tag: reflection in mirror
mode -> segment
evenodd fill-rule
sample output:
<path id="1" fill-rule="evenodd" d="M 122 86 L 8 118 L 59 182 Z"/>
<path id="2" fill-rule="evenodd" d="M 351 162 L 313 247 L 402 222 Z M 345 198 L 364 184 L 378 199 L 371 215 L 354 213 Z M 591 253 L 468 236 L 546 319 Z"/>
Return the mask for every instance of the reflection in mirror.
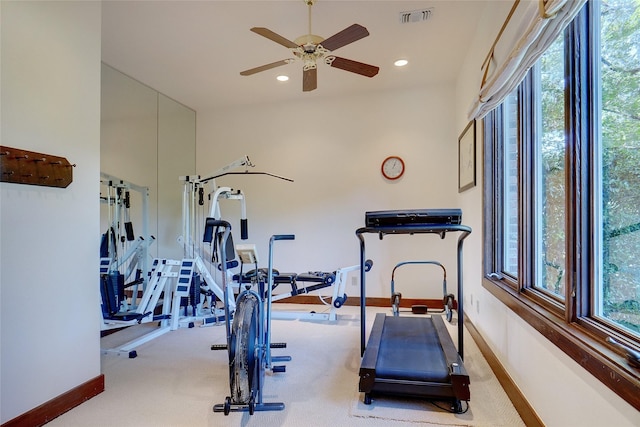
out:
<path id="1" fill-rule="evenodd" d="M 102 64 L 101 137 L 101 172 L 149 189 L 148 233 L 155 237 L 155 242 L 149 248 L 149 258 L 157 257 L 181 259 L 183 248 L 175 241 L 180 234 L 181 220 L 181 186 L 179 176 L 195 174 L 195 125 L 196 115 L 194 111 L 115 69 L 106 64 Z M 142 210 L 141 201 L 131 193 L 130 221 L 136 233 L 142 232 Z M 110 222 L 108 205 L 101 203 L 101 234 L 106 231 Z"/>
<path id="2" fill-rule="evenodd" d="M 158 242 L 163 257 L 178 259 L 182 258 L 183 254 L 182 246 L 178 244 L 176 239 L 181 235 L 183 183 L 179 180 L 180 176 L 195 175 L 195 165 L 196 117 L 194 111 L 159 93 L 158 102 L 158 155 L 157 159 L 158 175 L 158 211 L 160 220 L 158 226 Z"/>

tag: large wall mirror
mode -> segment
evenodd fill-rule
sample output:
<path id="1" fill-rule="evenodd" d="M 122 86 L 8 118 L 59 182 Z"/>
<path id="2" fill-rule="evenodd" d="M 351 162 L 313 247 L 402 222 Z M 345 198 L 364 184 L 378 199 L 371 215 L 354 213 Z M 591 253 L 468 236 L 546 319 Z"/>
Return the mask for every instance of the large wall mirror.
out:
<path id="1" fill-rule="evenodd" d="M 101 185 L 101 232 L 105 233 L 117 217 L 120 223 L 127 223 L 132 230 L 135 238 L 144 237 L 144 229 L 155 239 L 149 246 L 148 252 L 150 257 L 181 259 L 183 250 L 176 240 L 181 235 L 182 196 L 183 186 L 178 177 L 195 174 L 196 112 L 134 79 L 103 63 L 102 68 L 101 135 L 101 172 L 139 187 L 148 188 L 148 196 L 134 187 L 130 190 L 129 208 L 120 213 L 106 199 L 113 200 L 116 196 L 117 189 Z M 147 198 L 148 212 L 146 222 L 143 213 L 144 198 Z M 115 243 L 124 251 L 128 242 L 119 241 Z"/>

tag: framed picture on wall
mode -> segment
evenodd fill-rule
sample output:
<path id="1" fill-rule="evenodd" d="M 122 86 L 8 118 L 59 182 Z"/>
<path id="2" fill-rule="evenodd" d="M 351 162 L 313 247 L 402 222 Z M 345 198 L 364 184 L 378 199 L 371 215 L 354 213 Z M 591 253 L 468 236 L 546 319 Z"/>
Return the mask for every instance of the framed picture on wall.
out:
<path id="1" fill-rule="evenodd" d="M 458 180 L 458 193 L 468 190 L 476 185 L 476 123 L 474 119 L 467 125 L 461 134 L 458 140 L 459 167 Z"/>

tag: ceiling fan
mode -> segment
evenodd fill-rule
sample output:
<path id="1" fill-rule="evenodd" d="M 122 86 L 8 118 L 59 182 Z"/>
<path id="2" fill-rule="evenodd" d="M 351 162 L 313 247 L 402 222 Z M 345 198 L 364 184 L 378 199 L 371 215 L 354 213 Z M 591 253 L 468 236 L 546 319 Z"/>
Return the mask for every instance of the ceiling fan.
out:
<path id="1" fill-rule="evenodd" d="M 303 92 L 311 91 L 317 89 L 317 60 L 323 60 L 329 66 L 372 78 L 378 73 L 379 67 L 335 56 L 332 52 L 339 48 L 354 42 L 369 35 L 368 29 L 358 24 L 354 24 L 326 39 L 311 33 L 311 9 L 315 0 L 303 0 L 308 7 L 309 33 L 291 41 L 264 27 L 252 27 L 251 31 L 290 49 L 294 57 L 267 64 L 240 72 L 243 77 L 291 63 L 297 60 L 303 60 Z"/>

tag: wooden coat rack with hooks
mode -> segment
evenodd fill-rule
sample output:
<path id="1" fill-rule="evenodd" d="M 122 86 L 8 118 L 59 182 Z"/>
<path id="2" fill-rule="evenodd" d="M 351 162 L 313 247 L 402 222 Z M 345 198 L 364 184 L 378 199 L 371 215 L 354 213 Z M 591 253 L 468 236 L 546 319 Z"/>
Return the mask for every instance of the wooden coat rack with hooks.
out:
<path id="1" fill-rule="evenodd" d="M 68 162 L 67 158 L 35 152 L 4 146 L 0 146 L 0 168 L 1 176 L 0 181 L 12 183 L 65 188 L 69 186 L 73 179 L 73 167 L 77 166 Z"/>

